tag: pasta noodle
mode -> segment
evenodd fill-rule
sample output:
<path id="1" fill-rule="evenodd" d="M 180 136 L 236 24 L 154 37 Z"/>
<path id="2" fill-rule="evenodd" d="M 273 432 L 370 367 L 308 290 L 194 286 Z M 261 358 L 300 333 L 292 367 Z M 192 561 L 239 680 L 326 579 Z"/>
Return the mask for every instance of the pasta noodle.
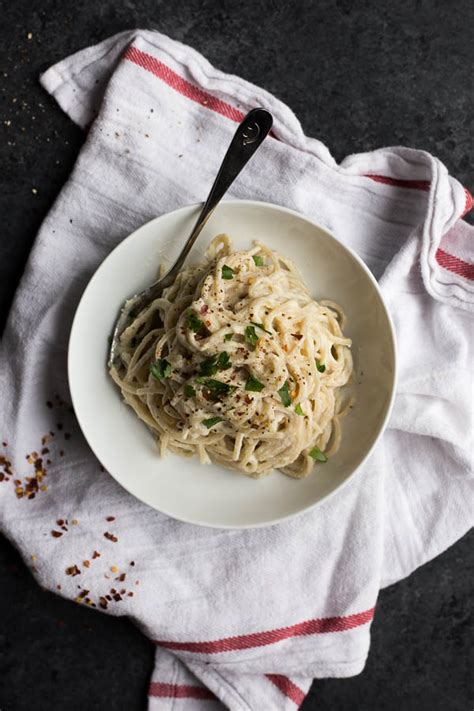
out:
<path id="1" fill-rule="evenodd" d="M 169 450 L 184 456 L 197 455 L 202 463 L 213 461 L 253 477 L 259 477 L 277 469 L 292 477 L 305 477 L 317 462 L 324 462 L 340 445 L 341 387 L 347 384 L 352 374 L 351 340 L 343 336 L 344 316 L 340 307 L 330 301 L 314 301 L 292 262 L 258 242 L 248 251 L 234 252 L 229 238 L 220 234 L 211 243 L 206 253 L 206 263 L 184 268 L 170 287 L 139 314 L 121 336 L 118 354 L 119 360 L 110 371 L 125 400 L 156 436 L 162 456 Z"/>

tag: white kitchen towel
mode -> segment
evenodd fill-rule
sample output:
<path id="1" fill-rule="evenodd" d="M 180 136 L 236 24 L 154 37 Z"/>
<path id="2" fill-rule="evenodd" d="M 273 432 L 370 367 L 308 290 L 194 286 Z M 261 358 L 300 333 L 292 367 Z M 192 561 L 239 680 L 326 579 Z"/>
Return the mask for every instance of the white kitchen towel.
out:
<path id="1" fill-rule="evenodd" d="M 346 677 L 362 671 L 370 643 L 370 628 L 379 589 L 400 579 L 459 539 L 472 524 L 472 357 L 474 294 L 473 229 L 460 219 L 472 205 L 472 198 L 437 159 L 422 151 L 398 147 L 351 156 L 338 165 L 322 142 L 306 137 L 293 113 L 272 95 L 236 77 L 220 73 L 195 51 L 153 31 L 126 32 L 62 61 L 42 75 L 42 83 L 74 121 L 90 131 L 75 168 L 41 228 L 9 317 L 0 352 L 3 454 L 0 459 L 0 529 L 17 546 L 41 585 L 62 595 L 116 615 L 129 615 L 156 645 L 156 664 L 149 693 L 150 709 L 221 708 L 258 711 L 297 708 L 315 677 Z M 207 529 L 174 521 L 130 497 L 102 468 L 85 444 L 67 399 L 66 348 L 73 313 L 87 281 L 105 256 L 128 234 L 152 217 L 204 199 L 241 116 L 256 105 L 265 107 L 274 115 L 274 130 L 231 189 L 231 197 L 265 200 L 299 210 L 327 228 L 362 257 L 377 277 L 395 323 L 400 361 L 398 393 L 387 431 L 358 478 L 316 510 L 269 528 L 240 531 Z"/>

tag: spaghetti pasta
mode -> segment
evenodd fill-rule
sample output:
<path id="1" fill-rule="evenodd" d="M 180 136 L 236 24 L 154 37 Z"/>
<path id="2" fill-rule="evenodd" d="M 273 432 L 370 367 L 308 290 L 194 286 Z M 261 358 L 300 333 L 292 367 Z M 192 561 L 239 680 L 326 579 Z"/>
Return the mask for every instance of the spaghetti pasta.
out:
<path id="1" fill-rule="evenodd" d="M 315 462 L 324 462 L 340 445 L 341 387 L 347 384 L 352 372 L 351 340 L 343 336 L 344 315 L 340 307 L 330 301 L 314 301 L 292 262 L 258 242 L 248 251 L 233 252 L 229 237 L 220 234 L 211 243 L 206 253 L 206 263 L 183 268 L 173 284 L 137 316 L 120 337 L 119 362 L 109 372 L 121 390 L 125 400 L 156 436 L 163 456 L 167 450 L 186 456 L 198 455 L 202 463 L 216 462 L 256 478 L 278 469 L 289 476 L 301 478 L 311 471 Z"/>

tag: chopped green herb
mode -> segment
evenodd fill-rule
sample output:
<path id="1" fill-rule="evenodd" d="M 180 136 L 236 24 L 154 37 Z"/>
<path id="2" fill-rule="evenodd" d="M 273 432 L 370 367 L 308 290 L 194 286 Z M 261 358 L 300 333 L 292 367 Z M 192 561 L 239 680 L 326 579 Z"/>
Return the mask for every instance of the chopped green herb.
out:
<path id="1" fill-rule="evenodd" d="M 218 368 L 216 361 L 218 356 L 214 355 L 207 358 L 200 364 L 200 368 L 199 373 L 200 375 L 209 376 L 213 375 L 217 372 Z"/>
<path id="2" fill-rule="evenodd" d="M 253 325 L 251 326 L 247 326 L 245 330 L 245 340 L 251 347 L 255 347 L 256 344 L 258 340 L 258 337 L 255 331 L 255 329 Z"/>
<path id="3" fill-rule="evenodd" d="M 295 413 L 300 416 L 304 416 L 304 413 L 302 409 L 300 404 L 298 403 L 295 407 Z"/>
<path id="4" fill-rule="evenodd" d="M 194 397 L 196 394 L 195 388 L 190 385 L 185 385 L 184 389 L 184 393 L 186 397 Z"/>
<path id="5" fill-rule="evenodd" d="M 278 393 L 284 406 L 287 407 L 291 404 L 291 399 L 289 391 L 289 386 L 288 379 L 278 391 Z"/>
<path id="6" fill-rule="evenodd" d="M 235 272 L 232 268 L 225 264 L 222 268 L 222 278 L 226 280 L 228 280 L 233 279 Z"/>
<path id="7" fill-rule="evenodd" d="M 217 359 L 217 365 L 220 370 L 225 370 L 231 367 L 231 364 L 229 354 L 225 351 L 220 353 Z"/>
<path id="8" fill-rule="evenodd" d="M 246 383 L 245 388 L 246 391 L 259 392 L 264 388 L 264 384 L 263 384 L 257 380 L 251 375 L 250 375 Z"/>
<path id="9" fill-rule="evenodd" d="M 202 329 L 204 325 L 202 320 L 199 318 L 194 310 L 189 310 L 187 316 L 187 325 L 189 329 L 197 333 Z"/>
<path id="10" fill-rule="evenodd" d="M 224 418 L 217 416 L 212 418 L 211 418 L 204 420 L 203 420 L 202 424 L 203 424 L 209 429 L 220 422 L 222 422 Z"/>
<path id="11" fill-rule="evenodd" d="M 213 355 L 207 358 L 200 364 L 199 375 L 210 376 L 216 374 L 219 369 L 224 370 L 230 368 L 231 364 L 229 354 L 225 351 L 218 355 Z"/>
<path id="12" fill-rule="evenodd" d="M 225 342 L 232 340 L 234 334 L 232 333 L 227 333 L 229 334 L 225 334 L 224 339 Z"/>
<path id="13" fill-rule="evenodd" d="M 315 460 L 322 462 L 327 462 L 328 458 L 327 457 L 317 446 L 313 447 L 309 453 L 309 456 L 313 458 Z"/>
<path id="14" fill-rule="evenodd" d="M 170 376 L 172 370 L 171 365 L 167 360 L 160 358 L 153 362 L 150 366 L 150 373 L 155 379 L 160 381 Z"/>
<path id="15" fill-rule="evenodd" d="M 326 366 L 316 359 L 316 365 L 317 369 L 320 373 L 324 373 L 326 369 Z"/>
<path id="16" fill-rule="evenodd" d="M 196 382 L 203 385 L 214 394 L 218 396 L 225 396 L 232 392 L 236 389 L 236 386 L 232 386 L 216 379 L 197 377 Z"/>
<path id="17" fill-rule="evenodd" d="M 258 255 L 253 255 L 253 260 L 256 266 L 264 266 L 264 259 L 262 256 Z"/>
<path id="18" fill-rule="evenodd" d="M 251 322 L 253 326 L 257 327 L 261 329 L 267 333 L 267 334 L 271 335 L 271 332 L 264 328 L 263 324 L 252 322 Z"/>

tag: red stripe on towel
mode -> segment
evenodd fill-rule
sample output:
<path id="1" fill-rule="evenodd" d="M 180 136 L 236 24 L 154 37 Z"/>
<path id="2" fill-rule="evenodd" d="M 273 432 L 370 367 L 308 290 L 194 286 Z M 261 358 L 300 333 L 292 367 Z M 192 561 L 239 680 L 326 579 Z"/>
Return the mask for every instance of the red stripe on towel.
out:
<path id="1" fill-rule="evenodd" d="M 440 266 L 458 275 L 470 280 L 474 280 L 474 264 L 469 263 L 455 256 L 450 254 L 439 248 L 438 249 L 435 256 L 437 261 Z"/>
<path id="2" fill-rule="evenodd" d="M 148 696 L 162 698 L 182 699 L 186 698 L 190 699 L 209 700 L 216 700 L 215 695 L 209 690 L 203 687 L 188 685 L 182 685 L 160 682 L 151 682 L 148 691 Z"/>
<path id="3" fill-rule="evenodd" d="M 391 177 L 372 174 L 366 174 L 364 177 L 370 178 L 373 181 L 398 187 L 414 189 L 425 191 L 428 191 L 430 187 L 430 182 L 422 180 L 410 180 L 391 178 Z"/>
<path id="4" fill-rule="evenodd" d="M 230 637 L 212 641 L 192 642 L 161 640 L 156 640 L 155 643 L 167 649 L 186 651 L 203 654 L 213 654 L 265 646 L 295 637 L 308 635 L 347 631 L 370 622 L 374 613 L 375 607 L 360 613 L 344 616 L 311 619 L 291 626 L 265 631 Z"/>
<path id="5" fill-rule="evenodd" d="M 288 678 L 284 676 L 275 674 L 267 674 L 266 676 L 270 682 L 276 686 L 282 694 L 283 694 L 295 703 L 299 707 L 305 699 L 306 694 L 295 684 Z"/>
<path id="6" fill-rule="evenodd" d="M 174 71 L 169 67 L 151 55 L 130 45 L 124 54 L 124 58 L 158 77 L 172 88 L 182 95 L 234 121 L 239 122 L 244 118 L 245 114 L 229 104 L 221 100 L 189 82 Z"/>

